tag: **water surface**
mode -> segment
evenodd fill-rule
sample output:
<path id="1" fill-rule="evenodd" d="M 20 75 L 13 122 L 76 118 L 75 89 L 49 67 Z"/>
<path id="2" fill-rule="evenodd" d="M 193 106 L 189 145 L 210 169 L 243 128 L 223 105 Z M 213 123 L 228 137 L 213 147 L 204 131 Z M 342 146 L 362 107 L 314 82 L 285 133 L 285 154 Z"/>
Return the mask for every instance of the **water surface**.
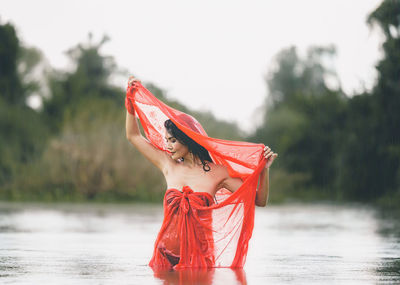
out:
<path id="1" fill-rule="evenodd" d="M 382 215 L 371 207 L 355 205 L 309 204 L 294 204 L 257 208 L 255 226 L 244 270 L 219 269 L 207 270 L 165 271 L 155 272 L 147 266 L 152 253 L 154 242 L 162 221 L 162 206 L 141 204 L 121 205 L 95 204 L 23 204 L 2 202 L 0 206 L 0 283 L 9 284 L 168 284 L 270 284 L 294 283 L 299 284 L 386 284 L 400 283 L 400 231 L 398 220 L 390 215 Z"/>

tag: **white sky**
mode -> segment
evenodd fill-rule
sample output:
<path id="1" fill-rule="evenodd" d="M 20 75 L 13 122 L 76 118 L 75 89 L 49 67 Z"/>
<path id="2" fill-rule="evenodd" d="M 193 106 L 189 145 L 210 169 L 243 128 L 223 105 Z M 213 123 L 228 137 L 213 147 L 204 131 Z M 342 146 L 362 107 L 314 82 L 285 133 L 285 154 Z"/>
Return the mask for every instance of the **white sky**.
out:
<path id="1" fill-rule="evenodd" d="M 379 59 L 381 38 L 379 31 L 370 31 L 366 23 L 366 16 L 382 2 L 378 0 L 311 0 L 295 1 L 283 0 L 277 1 L 263 0 L 203 0 L 199 1 L 181 0 L 110 1 L 76 0 L 63 1 L 41 0 L 32 1 L 12 0 L 1 0 L 0 20 L 3 24 L 9 21 L 15 25 L 21 38 L 28 45 L 41 49 L 54 68 L 67 68 L 70 62 L 63 52 L 79 43 L 87 41 L 88 33 L 93 32 L 95 43 L 106 33 L 111 39 L 102 49 L 103 53 L 114 57 L 119 67 L 125 68 L 144 81 L 151 81 L 167 91 L 169 97 L 180 101 L 193 109 L 210 110 L 219 118 L 235 121 L 243 128 L 250 127 L 256 116 L 257 108 L 264 102 L 267 92 L 264 78 L 275 55 L 284 48 L 294 45 L 303 53 L 311 45 L 336 45 L 338 54 L 335 61 L 335 66 L 345 91 L 350 95 L 364 89 L 371 89 L 376 79 L 375 65 Z M 125 87 L 125 82 L 121 82 L 121 87 Z"/>

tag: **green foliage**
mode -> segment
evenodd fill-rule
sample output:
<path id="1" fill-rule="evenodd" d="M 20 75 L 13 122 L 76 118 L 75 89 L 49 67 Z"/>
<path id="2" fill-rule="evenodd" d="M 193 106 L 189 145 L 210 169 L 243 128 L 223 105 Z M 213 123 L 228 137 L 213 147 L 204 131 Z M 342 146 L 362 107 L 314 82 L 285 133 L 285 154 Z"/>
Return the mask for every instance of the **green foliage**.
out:
<path id="1" fill-rule="evenodd" d="M 160 188 L 163 183 L 161 174 L 132 147 L 125 138 L 124 125 L 125 114 L 124 110 L 114 104 L 111 99 L 99 98 L 88 98 L 80 101 L 80 105 L 75 107 L 73 111 L 65 109 L 62 129 L 59 134 L 50 140 L 40 160 L 33 164 L 26 167 L 23 177 L 19 181 L 15 188 L 22 189 L 29 189 L 37 194 L 36 199 L 42 195 L 46 196 L 48 200 L 95 200 L 99 197 L 110 199 L 117 197 L 126 200 L 149 200 L 152 195 L 157 197 L 161 193 Z M 42 173 L 39 179 L 35 179 L 38 174 L 36 169 L 40 169 Z"/>
<path id="2" fill-rule="evenodd" d="M 26 107 L 26 99 L 28 95 L 36 89 L 35 84 L 28 77 L 29 72 L 39 61 L 38 52 L 36 53 L 31 49 L 21 46 L 13 26 L 9 24 L 0 25 L 0 189 L 3 190 L 19 178 L 21 167 L 24 164 L 30 163 L 38 157 L 44 147 L 48 134 L 48 130 L 40 115 L 30 108 Z M 32 59 L 33 55 L 37 57 Z"/>
<path id="3" fill-rule="evenodd" d="M 400 81 L 400 21 L 400 1 L 396 0 L 385 1 L 374 11 L 370 15 L 367 22 L 371 25 L 377 25 L 382 28 L 386 39 L 383 45 L 384 56 L 377 66 L 378 76 L 378 81 L 371 95 L 364 94 L 350 102 L 353 112 L 353 121 L 349 122 L 350 127 L 349 131 L 351 135 L 349 146 L 355 153 L 348 151 L 345 157 L 349 169 L 353 169 L 362 164 L 364 168 L 355 170 L 356 181 L 352 181 L 352 189 L 348 189 L 354 195 L 366 200 L 374 200 L 380 197 L 395 197 L 400 190 Z"/>
<path id="4" fill-rule="evenodd" d="M 109 56 L 104 56 L 100 54 L 101 47 L 109 40 L 106 36 L 97 44 L 93 44 L 89 36 L 89 42 L 85 45 L 78 45 L 68 51 L 68 55 L 75 67 L 72 72 L 54 71 L 49 79 L 49 85 L 51 96 L 44 99 L 44 114 L 47 118 L 53 131 L 56 132 L 61 130 L 64 116 L 64 111 L 68 109 L 71 113 L 81 104 L 81 100 L 85 100 L 88 98 L 103 98 L 113 100 L 115 104 L 123 104 L 123 91 L 115 87 L 110 84 L 110 76 L 117 69 L 113 58 Z"/>
<path id="5" fill-rule="evenodd" d="M 330 59 L 336 55 L 335 47 L 311 47 L 308 51 L 305 59 L 300 58 L 295 47 L 291 47 L 283 50 L 276 56 L 274 64 L 266 78 L 266 80 L 269 90 L 269 96 L 267 97 L 266 106 L 279 106 L 280 103 L 289 104 L 297 104 L 299 96 L 302 98 L 312 96 L 320 96 L 327 92 L 328 88 L 326 84 L 327 79 L 338 81 L 336 74 L 330 67 L 326 67 L 323 63 L 325 59 Z"/>
<path id="6" fill-rule="evenodd" d="M 22 89 L 22 84 L 18 74 L 17 66 L 18 62 L 17 61 L 19 52 L 20 44 L 18 39 L 14 28 L 11 24 L 7 24 L 3 25 L 0 24 L 0 97 L 6 102 L 12 104 L 24 105 L 25 98 Z"/>
<path id="7" fill-rule="evenodd" d="M 77 201 L 153 201 L 162 199 L 165 183 L 161 173 L 128 143 L 125 136 L 125 125 L 124 90 L 110 84 L 110 78 L 117 70 L 113 58 L 101 54 L 100 49 L 108 39 L 104 37 L 99 43 L 93 44 L 90 37 L 88 43 L 79 45 L 69 50 L 68 55 L 74 67 L 70 72 L 54 70 L 47 80 L 51 97 L 44 97 L 41 121 L 37 113 L 16 107 L 11 109 L 4 104 L 0 106 L 2 118 L 1 130 L 4 135 L 11 128 L 13 136 L 1 136 L 0 146 L 6 145 L 0 166 L 3 180 L 0 198 L 12 200 Z M 233 139 L 242 139 L 235 124 L 217 121 L 211 113 L 193 112 L 178 102 L 168 99 L 164 91 L 150 82 L 147 86 L 153 93 L 167 104 L 180 110 L 190 113 L 200 120 L 211 135 Z M 28 83 L 32 88 L 30 92 L 39 90 L 33 80 L 29 81 L 31 72 L 41 61 L 42 56 L 39 51 L 32 48 L 21 48 L 21 53 L 18 76 L 28 82 L 22 87 L 28 89 Z M 29 119 L 29 123 L 22 124 L 24 117 Z M 50 127 L 51 136 L 47 134 Z M 31 155 L 26 157 L 28 150 Z"/>
<path id="8" fill-rule="evenodd" d="M 41 51 L 33 47 L 20 46 L 19 50 L 18 65 L 18 74 L 20 79 L 22 83 L 22 92 L 24 95 L 25 100 L 24 104 L 26 104 L 27 98 L 28 100 L 30 96 L 35 95 L 41 97 L 45 97 L 41 89 L 45 86 L 46 82 L 40 82 L 40 80 L 44 81 L 46 79 L 37 74 L 44 74 L 46 64 L 44 60 L 44 57 Z M 42 70 L 39 69 L 42 68 Z"/>
<path id="9" fill-rule="evenodd" d="M 400 178 L 400 18 L 400 0 L 389 0 L 384 2 L 368 17 L 368 23 L 382 28 L 386 39 L 383 44 L 384 58 L 377 64 L 378 81 L 371 94 L 366 93 L 348 98 L 338 89 L 328 88 L 327 79 L 335 76 L 335 72 L 324 66 L 324 59 L 334 56 L 334 48 L 312 48 L 304 59 L 299 57 L 294 47 L 282 51 L 276 58 L 276 64 L 267 77 L 270 94 L 265 106 L 265 115 L 263 124 L 255 133 L 252 138 L 270 145 L 280 155 L 274 168 L 277 173 L 272 179 L 282 180 L 282 185 L 276 184 L 278 193 L 283 186 L 283 193 L 293 197 L 297 196 L 288 185 L 298 189 L 299 197 L 307 198 L 311 194 L 318 198 L 325 197 L 363 201 L 379 201 L 381 205 L 393 206 L 399 204 Z M 297 173 L 303 174 L 301 179 L 293 179 Z"/>
<path id="10" fill-rule="evenodd" d="M 400 0 L 384 0 L 378 8 L 369 15 L 367 21 L 369 25 L 379 25 L 382 29 L 387 39 L 392 39 L 397 36 L 392 34 L 400 27 L 400 17 L 399 19 L 400 11 Z M 397 37 L 398 39 L 398 34 Z"/>
<path id="11" fill-rule="evenodd" d="M 45 144 L 48 135 L 48 131 L 40 116 L 30 108 L 11 105 L 0 98 L 0 188 L 5 185 L 9 184 L 12 179 L 18 179 L 20 174 L 19 171 L 22 164 L 30 163 L 39 156 Z"/>
<path id="12" fill-rule="evenodd" d="M 330 47 L 325 49 L 320 47 L 310 49 L 305 59 L 300 58 L 293 47 L 278 53 L 276 67 L 268 76 L 268 85 L 272 99 L 266 102 L 264 124 L 256 130 L 251 139 L 257 141 L 261 141 L 270 146 L 275 152 L 279 153 L 279 158 L 273 167 L 283 174 L 278 177 L 288 177 L 283 184 L 293 180 L 293 187 L 304 189 L 319 189 L 323 192 L 329 192 L 330 198 L 335 196 L 332 189 L 335 181 L 335 171 L 340 163 L 338 153 L 342 135 L 341 131 L 345 125 L 346 117 L 346 104 L 343 94 L 338 90 L 330 90 L 326 83 L 326 74 L 335 74 L 330 70 L 326 70 L 321 61 L 321 57 L 333 55 L 334 49 Z M 302 177 L 295 180 L 289 177 Z M 302 190 L 302 196 L 306 196 Z"/>
<path id="13" fill-rule="evenodd" d="M 280 52 L 266 79 L 269 91 L 264 107 L 264 117 L 262 123 L 252 136 L 244 138 L 235 124 L 216 120 L 211 113 L 193 111 L 166 96 L 165 91 L 150 83 L 145 84 L 153 94 L 170 106 L 192 115 L 200 121 L 210 136 L 225 139 L 263 142 L 280 154 L 270 172 L 271 202 L 324 199 L 374 201 L 385 207 L 398 207 L 400 197 L 400 0 L 386 0 L 370 15 L 367 23 L 381 27 L 386 39 L 383 44 L 384 57 L 377 65 L 378 81 L 371 93 L 363 93 L 348 99 L 342 91 L 335 72 L 328 64 L 335 56 L 335 47 L 311 47 L 305 56 L 300 56 L 294 46 Z M 21 47 L 12 24 L 0 25 L 0 188 L 0 199 L 18 200 L 73 201 L 89 200 L 94 201 L 150 201 L 161 200 L 165 186 L 161 173 L 127 142 L 124 131 L 125 111 L 123 107 L 124 90 L 111 84 L 110 77 L 118 71 L 113 58 L 102 54 L 100 50 L 108 38 L 104 37 L 99 43 L 93 43 L 90 36 L 87 43 L 72 48 L 68 53 L 74 68 L 70 71 L 54 70 L 47 80 L 50 96 L 44 99 L 41 114 L 25 106 L 27 97 L 40 91 L 38 82 L 31 76 L 35 67 L 41 64 L 43 57 L 38 49 Z"/>

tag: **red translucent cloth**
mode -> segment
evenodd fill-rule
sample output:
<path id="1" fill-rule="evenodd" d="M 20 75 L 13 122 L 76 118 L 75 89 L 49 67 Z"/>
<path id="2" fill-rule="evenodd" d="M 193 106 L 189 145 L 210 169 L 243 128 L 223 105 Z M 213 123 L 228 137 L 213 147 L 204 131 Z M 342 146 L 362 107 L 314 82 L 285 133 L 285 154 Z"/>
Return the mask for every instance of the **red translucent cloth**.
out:
<path id="1" fill-rule="evenodd" d="M 254 223 L 255 199 L 259 176 L 266 163 L 263 153 L 264 145 L 252 143 L 225 140 L 208 137 L 206 133 L 199 122 L 191 116 L 170 107 L 159 100 L 148 90 L 139 83 L 127 89 L 126 103 L 131 102 L 142 125 L 147 139 L 160 150 L 167 151 L 166 147 L 164 122 L 168 119 L 174 122 L 176 126 L 192 139 L 207 149 L 214 163 L 224 165 L 227 169 L 231 177 L 238 177 L 242 179 L 243 183 L 240 188 L 233 193 L 225 189 L 220 189 L 213 198 L 209 193 L 197 191 L 186 186 L 182 189 L 167 189 L 164 198 L 164 219 L 156 241 L 153 256 L 149 264 L 154 268 L 172 268 L 176 269 L 185 268 L 224 267 L 243 267 L 246 259 L 248 244 L 252 234 Z"/>

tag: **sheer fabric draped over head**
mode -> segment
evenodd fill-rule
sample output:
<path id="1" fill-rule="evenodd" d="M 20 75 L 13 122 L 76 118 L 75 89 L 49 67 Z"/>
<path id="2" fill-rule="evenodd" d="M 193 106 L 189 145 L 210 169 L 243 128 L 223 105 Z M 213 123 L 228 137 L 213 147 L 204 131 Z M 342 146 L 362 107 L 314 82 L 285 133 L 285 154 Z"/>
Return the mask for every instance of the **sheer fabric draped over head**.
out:
<path id="1" fill-rule="evenodd" d="M 156 147 L 161 150 L 166 151 L 165 132 L 164 122 L 169 119 L 181 130 L 192 139 L 202 146 L 207 149 L 214 163 L 224 165 L 227 169 L 231 177 L 240 177 L 243 181 L 242 186 L 233 193 L 225 189 L 220 189 L 215 196 L 215 203 L 209 201 L 208 197 L 203 197 L 202 202 L 194 196 L 196 189 L 177 189 L 182 191 L 169 191 L 169 195 L 164 200 L 164 208 L 165 218 L 156 242 L 156 247 L 162 239 L 172 219 L 176 219 L 180 229 L 179 233 L 181 242 L 178 263 L 174 268 L 195 267 L 243 267 L 246 259 L 249 241 L 251 237 L 254 223 L 255 198 L 259 175 L 266 162 L 263 156 L 263 144 L 224 140 L 209 137 L 199 122 L 191 116 L 168 106 L 159 100 L 138 82 L 134 86 L 128 87 L 126 100 L 130 100 L 143 127 L 147 139 Z M 156 249 L 155 249 L 150 265 L 154 267 L 169 267 L 171 263 L 166 262 L 165 256 Z M 173 197 L 189 203 L 180 202 L 179 207 L 187 206 L 187 210 L 172 211 Z M 203 234 L 204 241 L 199 241 L 198 227 L 190 224 L 193 223 L 201 224 L 207 233 Z M 203 249 L 206 242 L 207 251 Z M 197 248 L 202 246 L 203 250 Z"/>

